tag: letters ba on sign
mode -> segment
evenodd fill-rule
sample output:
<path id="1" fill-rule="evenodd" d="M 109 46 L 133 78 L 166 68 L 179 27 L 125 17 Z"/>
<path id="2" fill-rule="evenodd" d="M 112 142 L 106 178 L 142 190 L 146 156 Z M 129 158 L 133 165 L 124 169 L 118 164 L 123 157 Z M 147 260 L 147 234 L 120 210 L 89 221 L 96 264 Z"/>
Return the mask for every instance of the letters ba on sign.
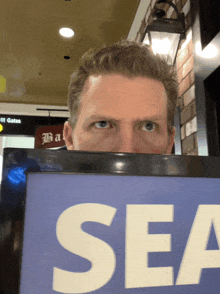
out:
<path id="1" fill-rule="evenodd" d="M 123 176 L 56 174 L 28 174 L 27 190 L 20 294 L 37 293 L 151 293 L 155 294 L 192 293 L 219 293 L 220 285 L 220 201 L 219 197 L 220 185 L 220 179 L 195 178 Z"/>

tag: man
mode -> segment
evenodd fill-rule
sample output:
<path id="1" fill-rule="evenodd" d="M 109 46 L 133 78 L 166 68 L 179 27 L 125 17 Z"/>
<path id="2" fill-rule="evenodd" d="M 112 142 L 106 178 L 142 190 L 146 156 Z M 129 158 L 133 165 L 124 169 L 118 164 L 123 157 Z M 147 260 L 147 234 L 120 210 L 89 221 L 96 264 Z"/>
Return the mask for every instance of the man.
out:
<path id="1" fill-rule="evenodd" d="M 104 47 L 95 53 L 89 52 L 83 56 L 81 64 L 77 72 L 73 75 L 69 86 L 68 101 L 68 105 L 70 113 L 70 119 L 65 123 L 63 132 L 66 145 L 68 150 L 73 150 L 92 151 L 140 153 L 171 154 L 175 135 L 175 129 L 172 125 L 172 121 L 174 116 L 178 95 L 178 86 L 175 72 L 162 57 L 153 54 L 147 45 L 139 44 L 140 43 L 123 40 L 118 43 L 108 47 Z"/>

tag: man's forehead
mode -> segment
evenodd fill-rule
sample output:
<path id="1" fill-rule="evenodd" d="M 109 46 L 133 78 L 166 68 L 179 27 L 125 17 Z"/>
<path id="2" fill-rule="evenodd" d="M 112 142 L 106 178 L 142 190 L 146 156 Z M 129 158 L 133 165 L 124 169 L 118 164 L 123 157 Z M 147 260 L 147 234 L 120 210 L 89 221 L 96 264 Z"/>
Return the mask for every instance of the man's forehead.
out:
<path id="1" fill-rule="evenodd" d="M 90 91 L 92 87 L 93 88 L 96 84 L 97 86 L 97 83 L 101 81 L 101 77 L 103 76 L 99 75 L 90 75 L 87 79 L 83 88 L 83 90 L 81 94 L 82 98 L 88 91 L 89 89 Z"/>
<path id="2" fill-rule="evenodd" d="M 116 120 L 125 119 L 125 118 L 134 121 L 155 117 L 165 119 L 167 111 L 166 95 L 164 87 L 162 83 L 158 81 L 146 78 L 141 78 L 129 79 L 123 76 L 117 75 L 107 75 L 105 76 L 90 76 L 87 82 L 86 89 L 84 90 L 81 108 L 81 113 L 85 119 L 96 116 L 102 118 L 112 117 Z"/>
<path id="3" fill-rule="evenodd" d="M 104 74 L 90 75 L 86 81 L 82 92 L 82 96 L 86 95 L 89 91 L 89 96 L 90 98 L 95 91 L 100 92 L 106 95 L 111 96 L 111 94 L 128 94 L 130 93 L 135 96 L 146 98 L 148 97 L 148 92 L 150 89 L 150 96 L 154 95 L 152 98 L 163 98 L 161 99 L 167 98 L 166 91 L 163 84 L 159 81 L 151 78 L 140 76 L 130 78 L 124 75 L 116 73 L 112 73 L 110 74 Z"/>
<path id="4" fill-rule="evenodd" d="M 98 82 L 98 81 L 102 79 L 103 76 L 99 75 L 93 75 L 89 76 L 89 80 L 88 78 L 89 82 L 89 85 L 92 86 Z"/>

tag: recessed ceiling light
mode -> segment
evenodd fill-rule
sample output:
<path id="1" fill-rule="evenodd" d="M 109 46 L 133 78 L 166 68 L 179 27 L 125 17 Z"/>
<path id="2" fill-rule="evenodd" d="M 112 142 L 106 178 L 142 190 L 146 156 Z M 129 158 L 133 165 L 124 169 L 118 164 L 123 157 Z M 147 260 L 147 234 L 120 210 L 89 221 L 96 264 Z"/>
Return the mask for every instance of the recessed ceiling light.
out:
<path id="1" fill-rule="evenodd" d="M 69 38 L 73 36 L 74 36 L 74 31 L 72 29 L 68 28 L 61 28 L 59 31 L 60 35 L 64 37 Z"/>

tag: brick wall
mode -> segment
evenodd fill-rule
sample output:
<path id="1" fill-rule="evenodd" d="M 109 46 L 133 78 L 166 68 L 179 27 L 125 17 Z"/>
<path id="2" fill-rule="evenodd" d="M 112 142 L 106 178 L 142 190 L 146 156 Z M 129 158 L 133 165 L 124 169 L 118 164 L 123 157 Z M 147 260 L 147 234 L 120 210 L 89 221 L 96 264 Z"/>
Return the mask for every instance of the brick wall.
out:
<path id="1" fill-rule="evenodd" d="M 181 147 L 183 155 L 198 155 L 197 134 L 196 106 L 195 101 L 195 88 L 193 51 L 193 47 L 191 25 L 191 5 L 190 0 L 173 0 L 172 2 L 176 5 L 179 12 L 184 12 L 185 16 L 186 34 L 186 40 L 182 42 L 181 46 L 178 52 L 175 66 L 178 74 L 179 90 L 178 107 L 179 105 L 180 113 Z M 157 0 L 151 0 L 150 4 L 146 12 L 140 28 L 138 32 L 135 40 L 139 42 L 142 38 L 146 26 L 152 22 L 153 18 L 152 14 Z M 170 18 L 176 18 L 177 16 L 174 10 L 170 4 L 162 3 L 156 6 L 162 9 L 166 12 L 165 17 Z"/>
<path id="2" fill-rule="evenodd" d="M 182 154 L 189 155 L 198 155 L 197 136 L 197 130 L 196 107 L 195 100 L 194 67 L 193 52 L 192 33 L 190 28 L 187 33 L 187 37 L 180 49 L 177 56 L 176 66 L 178 75 L 179 89 L 179 94 L 178 105 L 180 108 L 181 135 L 181 140 Z"/>

